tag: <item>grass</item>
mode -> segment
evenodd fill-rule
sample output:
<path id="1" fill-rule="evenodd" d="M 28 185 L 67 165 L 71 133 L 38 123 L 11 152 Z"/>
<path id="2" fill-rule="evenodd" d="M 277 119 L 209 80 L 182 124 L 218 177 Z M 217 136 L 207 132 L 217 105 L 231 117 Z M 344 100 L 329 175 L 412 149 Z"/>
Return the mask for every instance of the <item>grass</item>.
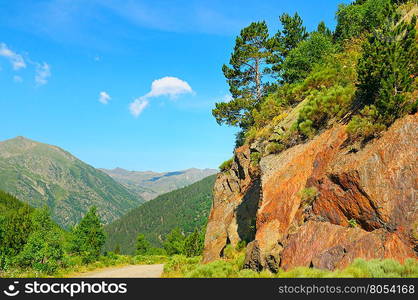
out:
<path id="1" fill-rule="evenodd" d="M 389 259 L 380 260 L 376 259 L 371 260 L 355 259 L 353 263 L 344 269 L 333 271 L 303 267 L 299 267 L 286 271 L 280 269 L 278 273 L 272 273 L 268 271 L 257 272 L 248 269 L 244 269 L 245 248 L 228 246 L 224 251 L 225 258 L 206 264 L 201 264 L 202 257 L 198 256 L 190 258 L 182 255 L 175 255 L 171 257 L 154 255 L 150 256 L 134 256 L 116 255 L 112 253 L 105 256 L 101 256 L 99 260 L 93 263 L 86 265 L 82 265 L 80 260 L 76 257 L 67 258 L 67 266 L 58 270 L 54 274 L 50 275 L 28 269 L 10 268 L 12 269 L 0 272 L 0 277 L 7 278 L 25 278 L 64 277 L 69 278 L 81 275 L 82 273 L 94 271 L 101 269 L 119 267 L 131 265 L 159 264 L 164 263 L 164 269 L 163 278 L 398 278 L 418 278 L 418 259 L 408 259 L 402 264 L 397 261 Z"/>
<path id="2" fill-rule="evenodd" d="M 163 277 L 168 278 L 389 278 L 394 278 L 398 277 L 403 278 L 418 278 L 418 259 L 408 259 L 402 264 L 397 261 L 389 259 L 380 260 L 376 259 L 371 260 L 355 259 L 353 263 L 344 269 L 333 271 L 302 267 L 298 267 L 287 271 L 281 270 L 277 273 L 272 273 L 268 271 L 257 272 L 247 269 L 243 269 L 244 261 L 244 250 L 237 251 L 231 247 L 227 247 L 224 252 L 225 258 L 206 264 L 201 264 L 201 257 L 196 257 L 188 258 L 184 256 L 177 255 L 170 258 L 164 267 Z"/>

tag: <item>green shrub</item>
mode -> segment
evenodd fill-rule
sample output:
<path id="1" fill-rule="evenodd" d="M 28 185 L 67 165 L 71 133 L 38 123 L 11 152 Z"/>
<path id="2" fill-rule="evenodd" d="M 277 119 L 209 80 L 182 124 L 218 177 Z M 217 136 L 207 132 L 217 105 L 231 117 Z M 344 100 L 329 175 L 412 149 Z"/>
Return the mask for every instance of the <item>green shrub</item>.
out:
<path id="1" fill-rule="evenodd" d="M 260 108 L 252 110 L 252 114 L 254 121 L 255 127 L 261 128 L 265 126 L 271 122 L 273 118 L 283 113 L 283 112 L 286 107 L 286 100 L 282 99 L 280 94 L 277 92 L 268 95 L 262 102 L 259 107 Z"/>
<path id="2" fill-rule="evenodd" d="M 297 123 L 298 130 L 306 137 L 312 137 L 320 129 L 325 127 L 330 119 L 334 118 L 338 119 L 344 116 L 347 112 L 352 103 L 355 90 L 354 84 L 351 84 L 347 86 L 336 85 L 326 89 L 312 91 L 311 95 L 307 98 L 308 100 L 305 106 L 301 109 Z"/>
<path id="3" fill-rule="evenodd" d="M 252 152 L 250 155 L 250 160 L 253 166 L 257 166 L 259 163 L 261 159 L 261 153 L 257 152 Z"/>
<path id="4" fill-rule="evenodd" d="M 137 239 L 136 246 L 136 250 L 135 254 L 138 255 L 144 255 L 149 253 L 152 247 L 149 241 L 145 238 L 144 234 L 138 234 Z"/>
<path id="5" fill-rule="evenodd" d="M 238 268 L 229 262 L 224 260 L 218 260 L 211 263 L 202 265 L 198 265 L 195 269 L 185 274 L 185 277 L 190 278 L 226 278 L 237 277 L 239 270 Z"/>
<path id="6" fill-rule="evenodd" d="M 378 136 L 382 131 L 386 129 L 386 126 L 378 121 L 379 115 L 377 111 L 375 106 L 371 105 L 363 108 L 360 113 L 352 118 L 348 124 L 346 129 L 348 136 L 351 141 L 355 141 L 360 140 L 360 141 L 369 140 Z"/>
<path id="7" fill-rule="evenodd" d="M 319 193 L 316 187 L 309 187 L 301 190 L 299 194 L 300 194 L 301 200 L 301 206 L 305 206 L 306 207 L 312 205 L 312 204 L 317 197 L 318 197 Z"/>
<path id="8" fill-rule="evenodd" d="M 195 231 L 187 236 L 186 237 L 184 242 L 184 246 L 183 253 L 185 255 L 188 257 L 199 256 L 202 254 L 204 246 L 204 237 L 205 239 L 204 231 L 200 231 L 196 229 L 195 230 Z"/>
<path id="9" fill-rule="evenodd" d="M 245 255 L 243 251 L 239 252 L 234 252 L 233 247 L 228 247 L 228 258 L 221 259 L 210 263 L 204 264 L 200 263 L 201 257 L 188 258 L 184 256 L 177 255 L 169 258 L 164 267 L 163 277 L 184 277 L 213 278 L 239 277 L 244 278 L 306 278 L 337 277 L 372 278 L 385 277 L 418 277 L 418 260 L 414 259 L 408 259 L 402 264 L 397 261 L 388 259 L 382 260 L 375 259 L 371 260 L 356 259 L 346 269 L 331 271 L 305 267 L 297 267 L 287 271 L 279 270 L 279 272 L 274 274 L 266 270 L 259 272 L 247 269 L 243 269 Z"/>
<path id="10" fill-rule="evenodd" d="M 232 157 L 231 159 L 229 159 L 223 162 L 219 167 L 220 171 L 223 172 L 227 171 L 228 170 L 232 167 L 233 159 Z"/>
<path id="11" fill-rule="evenodd" d="M 59 228 L 53 223 L 47 210 L 48 209 L 39 209 L 34 211 L 32 218 L 32 225 L 34 230 L 30 235 L 27 242 L 15 260 L 15 263 L 20 267 L 28 267 L 43 273 L 51 274 L 57 270 L 62 265 L 64 254 L 62 235 Z"/>
<path id="12" fill-rule="evenodd" d="M 236 251 L 240 252 L 244 250 L 245 250 L 246 246 L 247 246 L 247 242 L 244 240 L 242 240 L 238 242 L 235 248 Z"/>
<path id="13" fill-rule="evenodd" d="M 175 228 L 167 235 L 163 244 L 163 246 L 167 254 L 170 255 L 182 254 L 184 253 L 184 249 L 185 237 L 182 233 L 179 228 Z"/>
<path id="14" fill-rule="evenodd" d="M 189 258 L 183 255 L 175 255 L 170 257 L 167 263 L 165 263 L 163 277 L 184 277 L 186 273 L 187 273 L 191 271 L 197 267 L 201 260 L 201 257 L 193 257 Z"/>
<path id="15" fill-rule="evenodd" d="M 402 264 L 397 261 L 389 259 L 381 260 L 374 259 L 372 260 L 366 261 L 362 259 L 355 259 L 353 263 L 345 269 L 336 271 L 331 274 L 335 277 L 368 277 L 373 278 L 396 277 L 400 277 L 404 278 L 411 277 L 418 277 L 418 260 L 414 259 L 406 259 L 404 263 Z"/>
<path id="16" fill-rule="evenodd" d="M 170 259 L 165 255 L 138 255 L 133 257 L 133 264 L 160 264 L 165 263 Z"/>
<path id="17" fill-rule="evenodd" d="M 357 221 L 354 219 L 350 219 L 348 222 L 350 226 L 350 227 L 354 228 L 358 226 Z"/>
<path id="18" fill-rule="evenodd" d="M 279 153 L 285 149 L 285 146 L 282 144 L 275 142 L 271 142 L 265 147 L 267 148 L 265 150 L 267 154 L 275 154 Z"/>
<path id="19" fill-rule="evenodd" d="M 308 39 L 299 43 L 297 47 L 290 51 L 284 62 L 282 67 L 283 71 L 283 80 L 288 83 L 300 81 L 306 78 L 312 70 L 315 65 L 322 62 L 325 57 L 334 53 L 336 50 L 331 37 L 317 32 L 312 32 Z"/>
<path id="20" fill-rule="evenodd" d="M 312 268 L 302 267 L 297 267 L 295 268 L 285 272 L 283 271 L 279 271 L 276 276 L 276 277 L 281 278 L 319 278 L 326 277 L 326 276 L 329 272 L 329 271 Z"/>

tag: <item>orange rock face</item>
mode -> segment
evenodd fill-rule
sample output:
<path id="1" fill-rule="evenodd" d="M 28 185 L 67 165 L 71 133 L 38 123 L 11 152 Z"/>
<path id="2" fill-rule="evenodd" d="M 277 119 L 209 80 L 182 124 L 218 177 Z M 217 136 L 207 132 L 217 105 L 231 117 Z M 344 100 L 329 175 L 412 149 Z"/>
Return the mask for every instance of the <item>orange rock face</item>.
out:
<path id="1" fill-rule="evenodd" d="M 250 241 L 254 239 L 255 233 L 255 225 L 256 213 L 260 196 L 260 183 L 259 176 L 256 171 L 251 167 L 250 154 L 250 149 L 247 147 L 241 147 L 236 150 L 233 163 L 231 169 L 226 172 L 218 174 L 214 189 L 214 198 L 207 228 L 207 234 L 205 238 L 204 258 L 204 262 L 212 261 L 222 256 L 223 250 L 227 244 L 237 245 L 242 240 Z"/>
<path id="2" fill-rule="evenodd" d="M 345 145 L 347 137 L 344 125 L 337 126 L 324 132 L 309 142 L 295 146 L 279 154 L 263 157 L 260 162 L 260 170 L 254 171 L 249 158 L 251 149 L 244 147 L 237 149 L 232 170 L 219 174 L 214 191 L 214 201 L 209 220 L 205 243 L 204 261 L 209 262 L 222 256 L 222 251 L 228 243 L 235 245 L 241 240 L 250 242 L 247 248 L 246 267 L 259 270 L 265 268 L 275 271 L 280 267 L 286 269 L 298 266 L 309 266 L 331 269 L 345 267 L 356 257 L 369 258 L 393 258 L 401 261 L 407 257 L 417 257 L 416 229 L 418 220 L 417 203 L 418 180 L 417 176 L 418 164 L 418 114 L 400 119 L 380 138 L 370 142 L 362 150 L 350 151 Z"/>

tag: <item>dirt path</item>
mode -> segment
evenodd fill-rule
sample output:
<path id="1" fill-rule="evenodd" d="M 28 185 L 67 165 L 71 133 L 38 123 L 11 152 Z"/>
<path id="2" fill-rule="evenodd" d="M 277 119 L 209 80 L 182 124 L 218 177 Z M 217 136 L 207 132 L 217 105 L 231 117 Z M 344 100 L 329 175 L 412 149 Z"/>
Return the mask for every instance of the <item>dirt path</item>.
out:
<path id="1" fill-rule="evenodd" d="M 157 264 L 153 265 L 132 265 L 123 267 L 113 268 L 102 270 L 94 271 L 80 274 L 75 278 L 157 278 L 161 277 L 163 270 L 163 264 Z"/>

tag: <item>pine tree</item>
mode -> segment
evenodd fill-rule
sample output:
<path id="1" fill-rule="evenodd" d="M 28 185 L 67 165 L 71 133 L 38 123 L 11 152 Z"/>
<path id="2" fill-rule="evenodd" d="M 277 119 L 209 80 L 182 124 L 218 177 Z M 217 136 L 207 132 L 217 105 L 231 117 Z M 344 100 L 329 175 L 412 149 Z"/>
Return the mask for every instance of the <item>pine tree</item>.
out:
<path id="1" fill-rule="evenodd" d="M 269 48 L 272 54 L 267 61 L 271 65 L 271 73 L 274 78 L 280 79 L 282 72 L 282 65 L 288 55 L 297 45 L 308 37 L 308 34 L 301 18 L 296 12 L 293 17 L 286 13 L 284 13 L 279 17 L 280 23 L 281 21 L 282 30 L 279 30 L 269 41 Z"/>
<path id="2" fill-rule="evenodd" d="M 317 28 L 317 32 L 326 36 L 332 37 L 330 36 L 332 36 L 332 32 L 326 25 L 322 20 L 318 25 Z"/>
<path id="3" fill-rule="evenodd" d="M 83 218 L 77 226 L 73 229 L 72 234 L 73 238 L 72 240 L 71 251 L 76 254 L 80 255 L 85 263 L 89 263 L 97 260 L 100 254 L 106 238 L 103 227 L 101 223 L 100 217 L 97 215 L 96 208 L 92 207 Z"/>
<path id="4" fill-rule="evenodd" d="M 198 256 L 202 254 L 204 243 L 204 234 L 197 229 L 195 229 L 193 233 L 189 234 L 186 238 L 184 242 L 184 254 L 188 257 Z"/>
<path id="5" fill-rule="evenodd" d="M 406 93 L 411 92 L 413 88 L 413 82 L 418 72 L 417 62 L 418 56 L 416 41 L 416 16 L 414 16 L 409 24 L 404 21 L 399 21 L 400 17 L 392 7 L 386 22 L 368 38 L 363 47 L 363 55 L 358 64 L 358 75 L 359 79 L 358 90 L 358 96 L 363 105 L 373 105 L 378 111 L 377 117 L 379 122 L 387 126 L 393 123 L 398 118 L 410 110 L 413 103 L 407 101 Z"/>
<path id="6" fill-rule="evenodd" d="M 253 22 L 249 26 L 241 30 L 240 35 L 236 38 L 234 50 L 230 59 L 230 66 L 223 65 L 222 70 L 227 80 L 232 98 L 229 102 L 222 102 L 216 103 L 215 108 L 212 113 L 219 124 L 226 124 L 246 128 L 251 125 L 252 121 L 251 116 L 251 110 L 259 104 L 266 91 L 267 84 L 264 79 L 266 75 L 270 73 L 270 70 L 266 64 L 266 62 L 271 55 L 269 48 L 269 35 L 266 22 Z"/>
<path id="7" fill-rule="evenodd" d="M 286 13 L 285 13 L 280 16 L 280 21 L 282 25 L 283 29 L 278 34 L 277 40 L 278 39 L 282 49 L 281 53 L 284 58 L 286 58 L 290 51 L 295 48 L 301 41 L 305 40 L 308 36 L 306 29 L 303 25 L 303 22 L 300 16 L 296 12 L 293 17 Z"/>

